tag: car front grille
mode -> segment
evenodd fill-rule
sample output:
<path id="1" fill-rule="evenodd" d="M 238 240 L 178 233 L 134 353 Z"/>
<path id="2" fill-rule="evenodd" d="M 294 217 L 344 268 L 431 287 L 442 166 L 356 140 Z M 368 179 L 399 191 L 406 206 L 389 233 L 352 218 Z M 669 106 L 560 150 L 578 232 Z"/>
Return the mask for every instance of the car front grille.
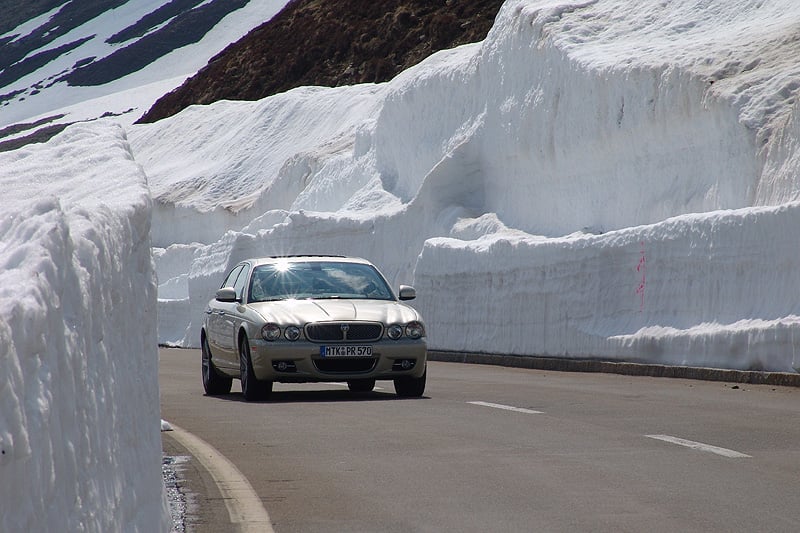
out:
<path id="1" fill-rule="evenodd" d="M 380 339 L 383 333 L 383 325 L 379 323 L 353 322 L 334 322 L 330 323 L 313 323 L 305 325 L 305 334 L 307 339 L 313 342 L 332 342 L 355 341 L 375 341 Z"/>
<path id="2" fill-rule="evenodd" d="M 369 357 L 360 357 L 356 358 L 336 358 L 314 359 L 313 362 L 318 371 L 330 374 L 345 373 L 349 374 L 356 373 L 365 373 L 370 371 L 376 366 L 377 358 Z"/>

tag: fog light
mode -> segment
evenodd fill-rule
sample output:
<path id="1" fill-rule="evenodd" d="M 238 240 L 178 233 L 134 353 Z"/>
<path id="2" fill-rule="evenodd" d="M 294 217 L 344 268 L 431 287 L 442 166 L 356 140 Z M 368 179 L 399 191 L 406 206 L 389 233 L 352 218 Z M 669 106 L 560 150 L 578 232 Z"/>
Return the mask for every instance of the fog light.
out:
<path id="1" fill-rule="evenodd" d="M 392 370 L 397 371 L 405 371 L 410 370 L 414 368 L 417 360 L 411 359 L 401 359 L 397 360 L 393 363 Z"/>
<path id="2" fill-rule="evenodd" d="M 272 364 L 274 370 L 280 372 L 296 372 L 297 370 L 295 362 L 290 360 L 291 361 L 280 360 L 282 361 L 273 361 Z"/>

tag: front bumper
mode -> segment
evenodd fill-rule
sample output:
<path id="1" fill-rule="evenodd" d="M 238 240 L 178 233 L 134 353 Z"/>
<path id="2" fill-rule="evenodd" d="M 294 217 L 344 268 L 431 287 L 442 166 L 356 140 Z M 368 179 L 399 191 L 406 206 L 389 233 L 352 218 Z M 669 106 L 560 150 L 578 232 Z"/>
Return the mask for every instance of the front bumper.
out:
<path id="1" fill-rule="evenodd" d="M 395 341 L 387 339 L 362 344 L 372 346 L 372 356 L 340 357 L 321 357 L 320 344 L 304 341 L 277 341 L 271 342 L 260 339 L 250 339 L 251 358 L 255 375 L 259 380 L 290 383 L 305 382 L 328 382 L 362 379 L 390 380 L 406 376 L 419 378 L 425 373 L 427 358 L 427 348 L 425 339 L 404 339 Z"/>

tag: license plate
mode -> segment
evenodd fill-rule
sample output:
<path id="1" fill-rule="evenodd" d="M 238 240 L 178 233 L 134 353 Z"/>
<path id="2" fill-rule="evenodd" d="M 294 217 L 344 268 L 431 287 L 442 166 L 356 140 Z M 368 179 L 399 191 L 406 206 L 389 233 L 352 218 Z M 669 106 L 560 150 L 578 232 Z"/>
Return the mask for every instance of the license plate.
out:
<path id="1" fill-rule="evenodd" d="M 371 357 L 373 354 L 373 346 L 338 345 L 332 346 L 320 346 L 320 357 Z"/>

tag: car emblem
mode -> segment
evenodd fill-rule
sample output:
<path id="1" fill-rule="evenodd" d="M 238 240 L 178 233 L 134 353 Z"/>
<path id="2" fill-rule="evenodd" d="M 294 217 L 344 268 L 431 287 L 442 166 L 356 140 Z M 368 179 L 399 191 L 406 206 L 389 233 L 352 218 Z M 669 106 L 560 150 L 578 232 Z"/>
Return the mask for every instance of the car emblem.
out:
<path id="1" fill-rule="evenodd" d="M 343 339 L 346 339 L 347 337 L 347 333 L 349 330 L 349 325 L 347 324 L 341 324 L 340 327 L 340 329 L 342 333 Z"/>

